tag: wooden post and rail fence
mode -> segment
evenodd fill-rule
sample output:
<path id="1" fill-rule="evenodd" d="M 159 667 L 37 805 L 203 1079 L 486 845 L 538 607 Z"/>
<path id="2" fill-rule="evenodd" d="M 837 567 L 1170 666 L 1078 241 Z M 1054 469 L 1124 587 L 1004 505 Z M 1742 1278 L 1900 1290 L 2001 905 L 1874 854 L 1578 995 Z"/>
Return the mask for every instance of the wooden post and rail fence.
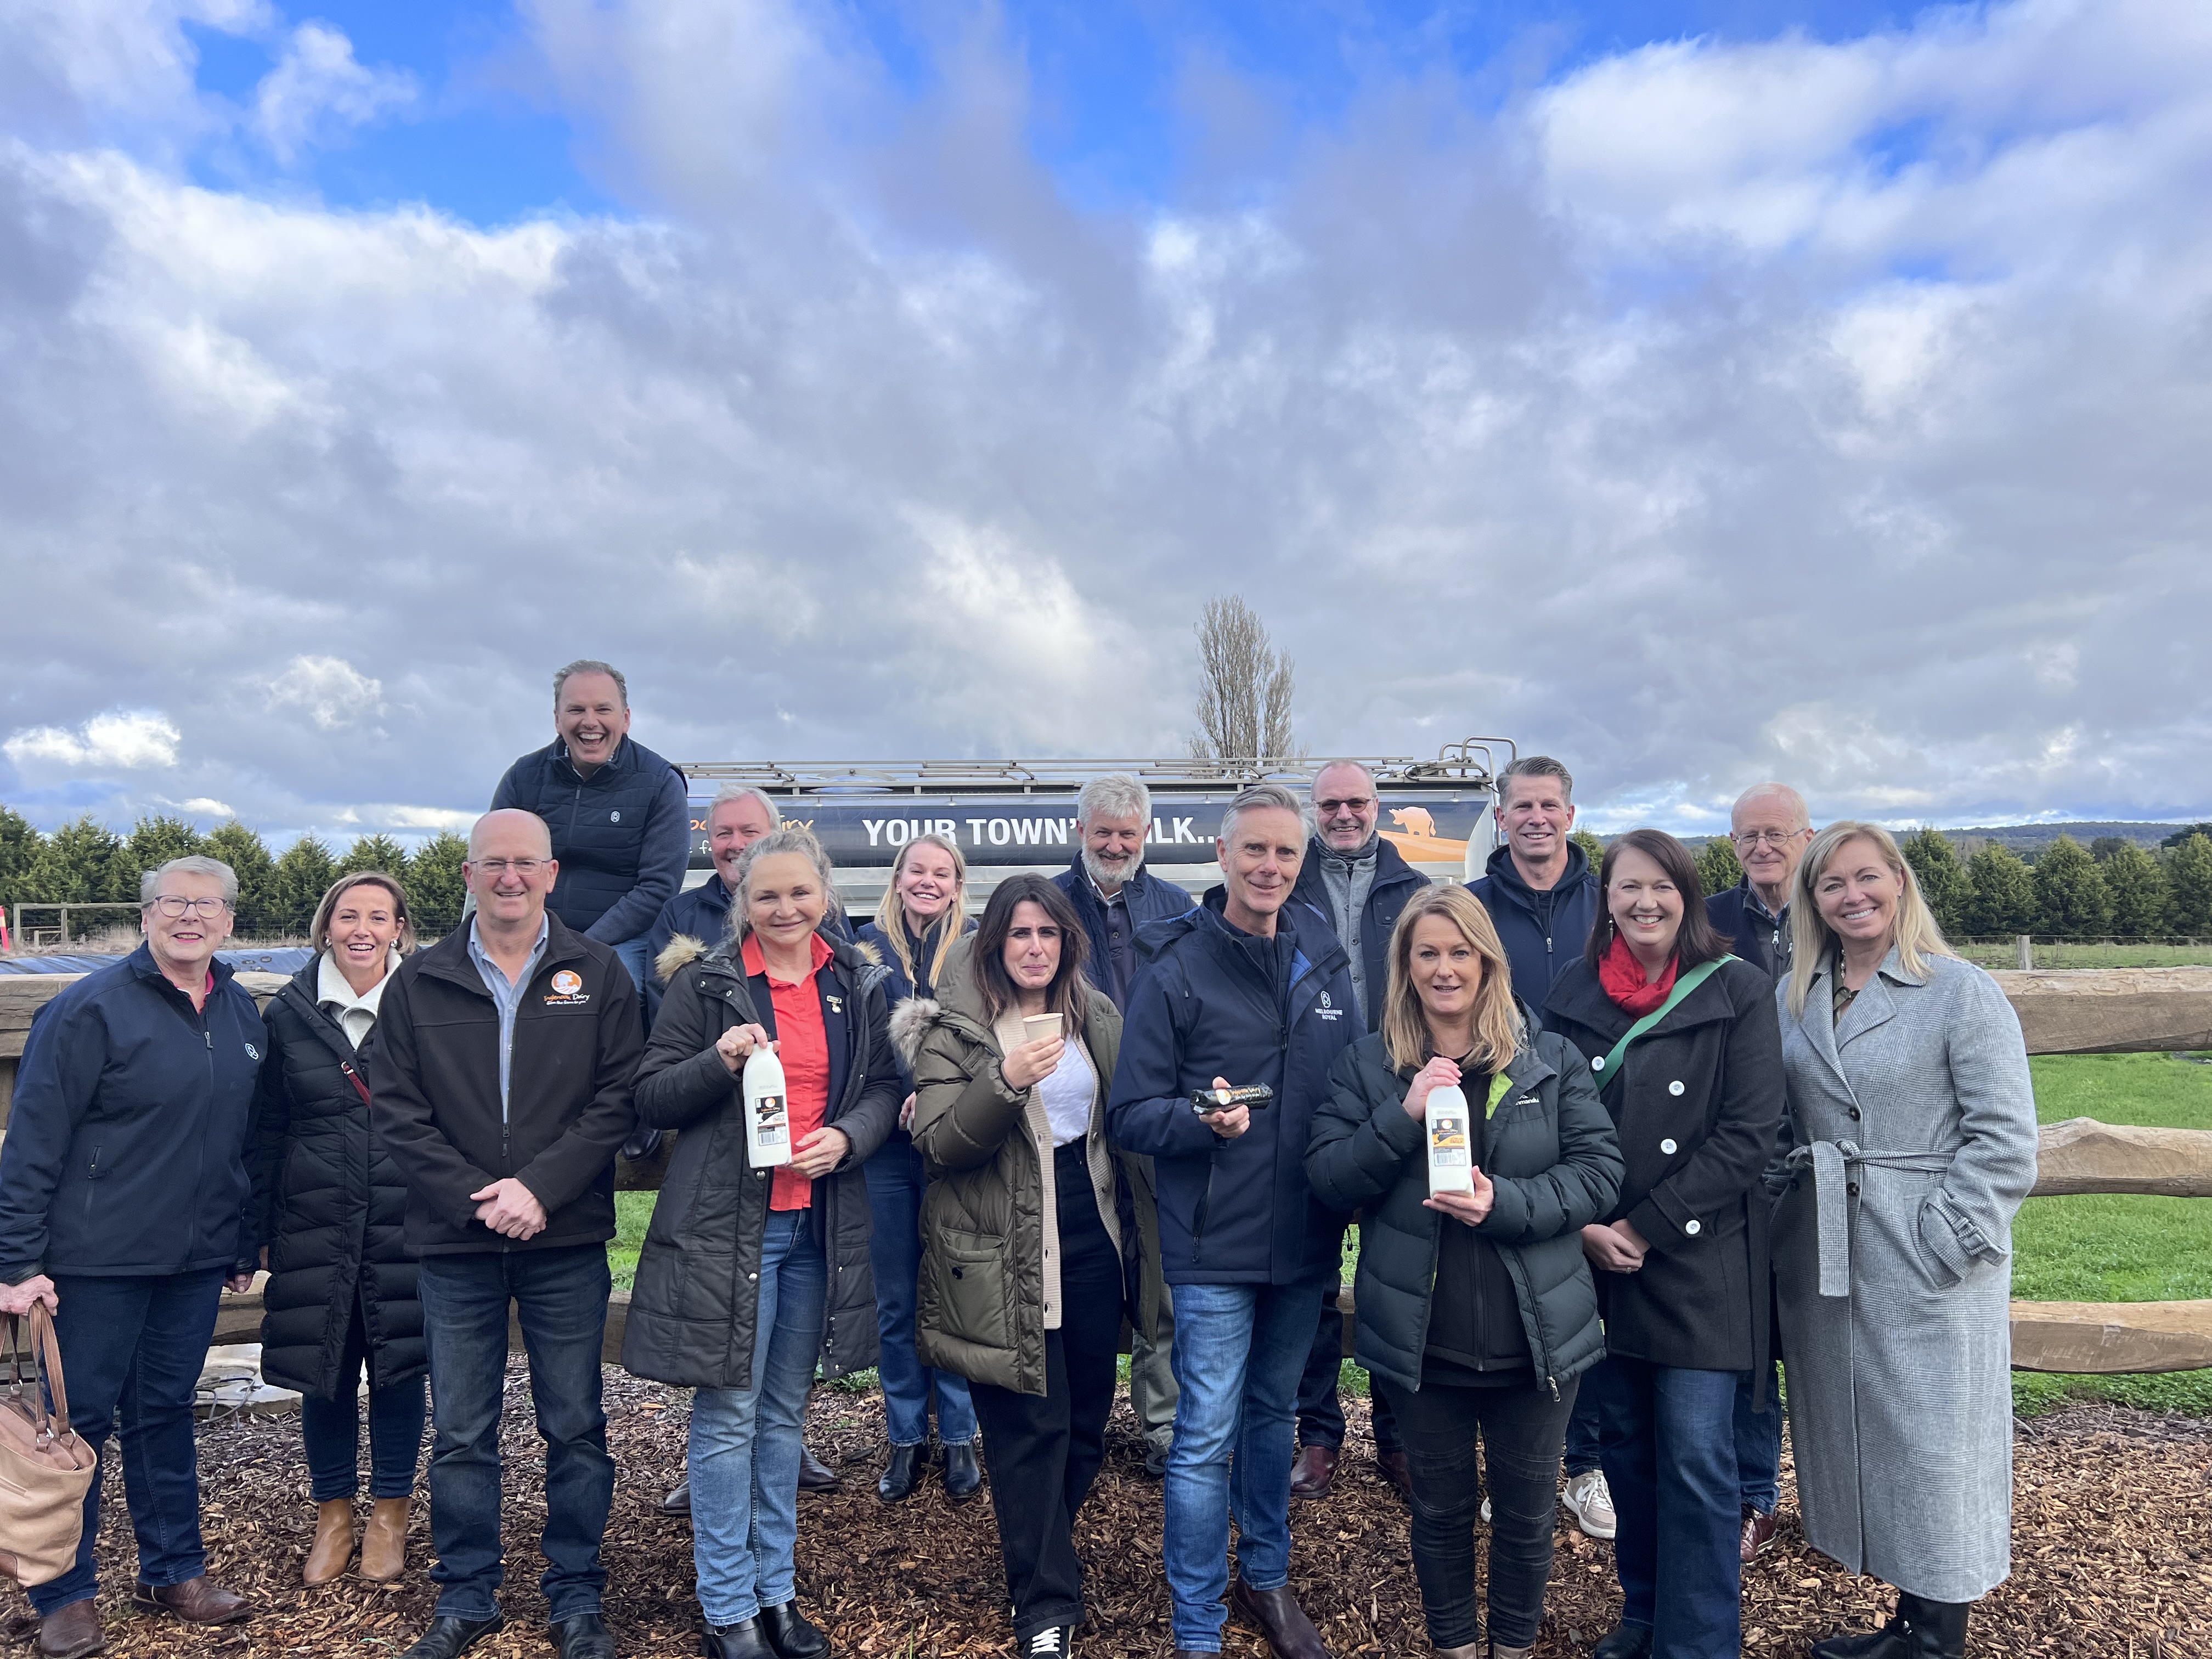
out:
<path id="1" fill-rule="evenodd" d="M 2031 1055 L 2212 1050 L 2212 967 L 1997 973 L 1994 975 L 2019 1014 Z M 2086 1304 L 2014 1301 L 2011 1310 L 2014 1369 L 2059 1373 L 2130 1374 L 2212 1369 L 2212 1299 L 2171 1302 Z M 2212 1131 L 2109 1126 L 2086 1118 L 2043 1127 L 2035 1197 L 2107 1194 L 2212 1198 Z M 0 1133 L 11 1103 L 16 1067 L 33 1012 L 74 979 L 74 975 L 0 975 Z M 258 1289 L 224 1297 L 215 1339 L 217 1345 L 258 1341 L 262 1310 Z M 617 1185 L 630 1190 L 657 1188 L 666 1164 L 659 1160 L 618 1165 Z M 618 1358 L 629 1297 L 618 1291 L 611 1304 L 605 1354 L 611 1363 Z M 276 975 L 240 974 L 240 981 L 264 1000 L 283 983 Z M 1343 1297 L 1349 1352 L 1351 1297 Z"/>

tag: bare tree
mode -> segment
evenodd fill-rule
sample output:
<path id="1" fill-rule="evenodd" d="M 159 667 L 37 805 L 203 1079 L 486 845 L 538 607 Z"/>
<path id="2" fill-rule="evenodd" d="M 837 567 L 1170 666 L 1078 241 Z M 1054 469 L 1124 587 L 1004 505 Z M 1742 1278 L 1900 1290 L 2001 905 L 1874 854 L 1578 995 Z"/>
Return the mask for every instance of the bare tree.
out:
<path id="1" fill-rule="evenodd" d="M 1302 758 L 1304 749 L 1294 745 L 1291 708 L 1295 684 L 1292 659 L 1275 650 L 1259 616 L 1237 596 L 1211 599 L 1196 628 L 1204 681 L 1196 709 L 1200 731 L 1190 739 L 1190 753 L 1194 759 Z"/>

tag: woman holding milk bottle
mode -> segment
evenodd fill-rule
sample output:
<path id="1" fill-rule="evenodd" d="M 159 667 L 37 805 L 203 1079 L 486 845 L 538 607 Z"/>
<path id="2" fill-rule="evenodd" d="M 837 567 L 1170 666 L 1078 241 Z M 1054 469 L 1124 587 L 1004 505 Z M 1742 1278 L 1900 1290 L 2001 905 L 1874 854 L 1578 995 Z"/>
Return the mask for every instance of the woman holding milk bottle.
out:
<path id="1" fill-rule="evenodd" d="M 705 1617 L 707 1659 L 821 1659 L 830 1644 L 796 1605 L 794 1555 L 803 1413 L 817 1362 L 831 1377 L 877 1363 L 878 1339 L 870 1267 L 870 1203 L 861 1167 L 896 1123 L 903 1091 L 889 1048 L 882 969 L 855 946 L 825 936 L 832 875 L 828 858 L 809 830 L 787 825 L 747 846 L 734 866 L 730 937 L 674 970 L 637 1075 L 635 1102 L 643 1126 L 680 1131 L 639 1261 L 622 1358 L 634 1375 L 695 1389 L 687 1455 L 698 1597 Z"/>
<path id="2" fill-rule="evenodd" d="M 1355 1355 L 1390 1401 L 1406 1443 L 1413 1488 L 1412 1547 L 1431 1642 L 1448 1659 L 1474 1659 L 1486 1651 L 1476 1599 L 1473 1530 L 1486 1483 L 1494 1508 L 1489 1559 L 1488 1652 L 1499 1659 L 1526 1659 L 1535 1640 L 1551 1567 L 1557 1474 L 1580 1376 L 1604 1354 L 1595 1289 L 1579 1232 L 1613 1206 L 1624 1168 L 1613 1130 L 1582 1055 L 1559 1036 L 1532 1028 L 1511 993 L 1508 961 L 1488 914 L 1464 887 L 1431 886 L 1408 901 L 1392 935 L 1381 1028 L 1341 1054 L 1332 1070 L 1330 1098 L 1316 1112 L 1305 1168 L 1316 1198 L 1334 1210 L 1364 1212 L 1356 1283 Z M 1476 1480 L 1476 1439 L 1482 1441 L 1486 1481 Z"/>

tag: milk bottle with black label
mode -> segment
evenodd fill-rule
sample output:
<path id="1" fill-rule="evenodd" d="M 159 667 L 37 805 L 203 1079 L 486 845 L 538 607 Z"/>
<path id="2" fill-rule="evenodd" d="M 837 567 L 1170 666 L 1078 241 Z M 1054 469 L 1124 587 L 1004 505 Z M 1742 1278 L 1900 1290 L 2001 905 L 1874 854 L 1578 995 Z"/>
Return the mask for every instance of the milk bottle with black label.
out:
<path id="1" fill-rule="evenodd" d="M 743 1089 L 749 1136 L 749 1165 L 756 1169 L 790 1164 L 792 1157 L 785 1074 L 777 1054 L 769 1048 L 763 1045 L 747 1060 L 743 1072 Z"/>
<path id="2" fill-rule="evenodd" d="M 1474 1188 L 1471 1152 L 1471 1110 L 1466 1093 L 1455 1084 L 1435 1087 L 1427 1097 L 1425 1116 L 1429 1151 L 1429 1187 L 1431 1196 L 1446 1192 L 1472 1194 Z"/>

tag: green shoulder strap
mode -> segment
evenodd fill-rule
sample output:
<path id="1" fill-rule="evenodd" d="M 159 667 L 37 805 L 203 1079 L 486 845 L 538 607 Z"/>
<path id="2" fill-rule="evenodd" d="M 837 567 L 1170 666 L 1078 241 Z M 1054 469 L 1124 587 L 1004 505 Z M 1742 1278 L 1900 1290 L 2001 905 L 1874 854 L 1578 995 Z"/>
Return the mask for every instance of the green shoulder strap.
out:
<path id="1" fill-rule="evenodd" d="M 1632 1044 L 1659 1023 L 1725 963 L 1736 959 L 1726 955 L 1700 964 L 1679 977 L 1671 993 L 1659 1007 L 1632 1024 L 1606 1056 L 1593 1064 L 1601 1085 L 1609 1084 L 1617 1074 L 1622 1060 Z"/>

